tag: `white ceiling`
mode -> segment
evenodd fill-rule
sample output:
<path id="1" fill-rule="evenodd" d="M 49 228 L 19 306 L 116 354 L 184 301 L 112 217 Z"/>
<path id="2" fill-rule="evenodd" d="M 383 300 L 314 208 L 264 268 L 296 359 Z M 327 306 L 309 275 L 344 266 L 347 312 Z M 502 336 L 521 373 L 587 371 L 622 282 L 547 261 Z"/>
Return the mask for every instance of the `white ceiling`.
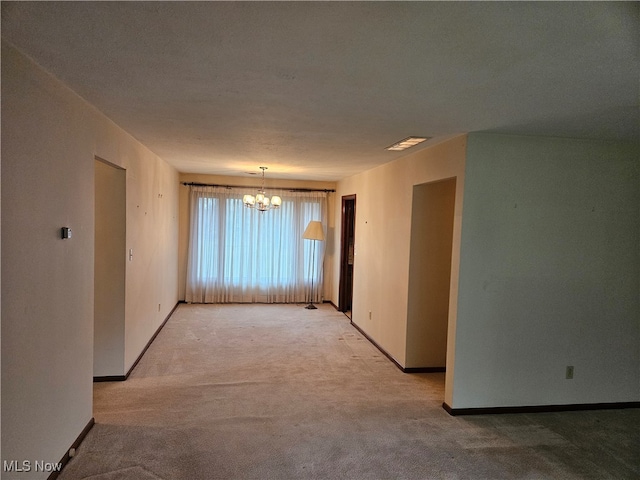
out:
<path id="1" fill-rule="evenodd" d="M 639 140 L 639 3 L 577 2 L 540 3 L 386 2 L 2 2 L 2 35 L 164 159 L 184 172 L 238 175 L 266 164 L 270 177 L 334 181 L 394 159 L 461 132 L 488 131 L 519 134 Z M 383 148 L 412 134 L 435 138 L 405 152 L 388 152 Z"/>

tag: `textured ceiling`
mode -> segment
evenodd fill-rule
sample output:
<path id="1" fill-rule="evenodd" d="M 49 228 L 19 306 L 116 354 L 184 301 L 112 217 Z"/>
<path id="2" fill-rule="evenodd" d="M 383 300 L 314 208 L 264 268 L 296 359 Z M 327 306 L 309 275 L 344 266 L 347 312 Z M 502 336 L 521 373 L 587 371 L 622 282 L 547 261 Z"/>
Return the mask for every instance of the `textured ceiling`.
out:
<path id="1" fill-rule="evenodd" d="M 639 4 L 599 2 L 494 2 L 355 2 L 2 2 L 2 36 L 182 172 L 236 175 L 267 165 L 269 177 L 335 181 L 463 132 L 486 131 L 531 135 L 637 140 L 639 128 Z M 412 134 L 435 138 L 405 152 L 388 152 L 383 148 Z"/>

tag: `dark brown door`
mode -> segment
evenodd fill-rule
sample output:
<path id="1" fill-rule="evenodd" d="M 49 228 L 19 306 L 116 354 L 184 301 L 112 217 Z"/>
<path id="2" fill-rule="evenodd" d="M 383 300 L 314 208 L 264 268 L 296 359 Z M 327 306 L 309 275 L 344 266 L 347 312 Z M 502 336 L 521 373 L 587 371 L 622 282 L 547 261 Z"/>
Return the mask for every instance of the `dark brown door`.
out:
<path id="1" fill-rule="evenodd" d="M 342 312 L 350 312 L 352 309 L 353 285 L 354 254 L 355 238 L 355 219 L 356 195 L 342 196 L 342 225 L 341 248 L 340 287 L 339 288 L 339 310 Z"/>

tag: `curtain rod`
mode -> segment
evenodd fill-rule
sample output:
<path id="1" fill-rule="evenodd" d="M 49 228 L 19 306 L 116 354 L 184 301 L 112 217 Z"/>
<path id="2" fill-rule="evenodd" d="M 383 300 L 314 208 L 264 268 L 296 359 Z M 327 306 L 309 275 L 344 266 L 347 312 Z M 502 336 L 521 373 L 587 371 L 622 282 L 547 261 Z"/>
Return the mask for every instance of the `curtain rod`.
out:
<path id="1" fill-rule="evenodd" d="M 336 189 L 317 189 L 301 188 L 279 187 L 263 187 L 267 190 L 284 190 L 290 192 L 317 192 L 334 193 Z M 213 184 L 209 184 L 193 182 L 182 182 L 183 185 L 188 186 L 222 187 L 230 189 L 233 188 L 260 188 L 260 186 L 252 185 L 248 186 L 244 185 L 233 185 Z"/>

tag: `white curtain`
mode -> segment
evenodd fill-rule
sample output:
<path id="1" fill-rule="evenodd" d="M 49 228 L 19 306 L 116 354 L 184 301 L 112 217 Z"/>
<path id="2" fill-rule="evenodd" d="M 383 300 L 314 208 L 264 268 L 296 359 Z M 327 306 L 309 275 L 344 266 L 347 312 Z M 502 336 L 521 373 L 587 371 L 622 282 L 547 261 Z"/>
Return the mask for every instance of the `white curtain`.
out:
<path id="1" fill-rule="evenodd" d="M 292 192 L 271 190 L 267 191 L 267 196 L 278 195 L 282 198 L 282 205 L 279 209 L 262 212 L 243 206 L 242 197 L 248 191 L 235 188 L 192 186 L 190 194 L 190 235 L 187 272 L 186 301 L 194 303 L 296 303 L 322 300 L 323 261 L 326 242 L 305 240 L 301 237 L 309 221 L 316 220 L 321 221 L 326 232 L 326 192 Z M 311 290 L 313 271 L 313 292 Z M 313 246 L 315 241 L 315 257 Z"/>

